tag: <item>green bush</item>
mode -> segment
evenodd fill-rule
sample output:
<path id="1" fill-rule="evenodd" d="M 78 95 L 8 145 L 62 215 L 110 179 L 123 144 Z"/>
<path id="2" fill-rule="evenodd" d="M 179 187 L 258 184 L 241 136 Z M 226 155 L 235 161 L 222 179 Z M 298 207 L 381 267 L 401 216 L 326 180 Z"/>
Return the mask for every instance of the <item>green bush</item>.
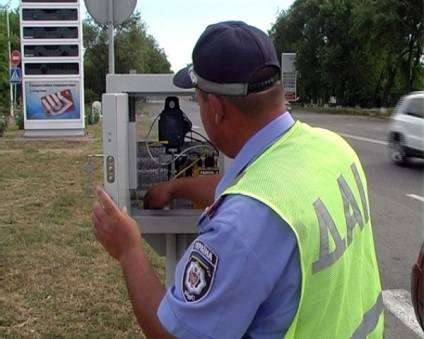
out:
<path id="1" fill-rule="evenodd" d="M 97 100 L 99 100 L 99 95 L 94 91 L 90 88 L 85 87 L 84 90 L 84 100 L 87 106 L 91 103 Z"/>
<path id="2" fill-rule="evenodd" d="M 6 131 L 8 126 L 8 120 L 6 116 L 5 115 L 1 115 L 0 118 L 0 137 L 2 137 Z"/>
<path id="3" fill-rule="evenodd" d="M 14 112 L 15 116 L 15 122 L 19 129 L 20 130 L 24 130 L 24 117 L 22 107 L 16 107 Z"/>

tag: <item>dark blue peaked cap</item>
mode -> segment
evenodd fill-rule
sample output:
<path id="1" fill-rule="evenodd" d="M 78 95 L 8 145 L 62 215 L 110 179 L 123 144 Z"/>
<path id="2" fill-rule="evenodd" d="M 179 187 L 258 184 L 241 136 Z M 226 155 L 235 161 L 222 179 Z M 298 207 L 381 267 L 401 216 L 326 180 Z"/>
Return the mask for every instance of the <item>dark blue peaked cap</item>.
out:
<path id="1" fill-rule="evenodd" d="M 175 86 L 182 88 L 191 88 L 196 87 L 210 93 L 231 96 L 244 96 L 250 93 L 263 91 L 272 87 L 274 83 L 280 80 L 280 65 L 272 42 L 268 35 L 257 28 L 240 21 L 228 21 L 214 24 L 207 27 L 198 40 L 193 50 L 192 56 L 193 64 L 179 71 L 174 77 L 173 81 Z M 276 75 L 269 79 L 256 83 L 250 83 L 251 79 L 258 71 L 267 66 L 273 66 L 278 71 Z"/>

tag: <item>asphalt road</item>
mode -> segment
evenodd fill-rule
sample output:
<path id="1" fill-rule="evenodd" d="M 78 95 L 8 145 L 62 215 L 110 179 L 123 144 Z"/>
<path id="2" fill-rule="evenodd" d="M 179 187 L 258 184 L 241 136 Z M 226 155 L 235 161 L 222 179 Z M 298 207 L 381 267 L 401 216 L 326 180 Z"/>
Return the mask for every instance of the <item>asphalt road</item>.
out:
<path id="1" fill-rule="evenodd" d="M 346 138 L 359 155 L 367 175 L 374 235 L 382 282 L 386 309 L 385 314 L 385 339 L 403 338 L 407 339 L 424 338 L 424 335 L 418 327 L 410 303 L 410 278 L 411 268 L 417 257 L 424 232 L 423 215 L 423 184 L 424 162 L 420 160 L 414 161 L 407 167 L 399 167 L 389 162 L 387 147 L 387 120 L 374 118 L 350 116 L 343 116 L 309 113 L 298 111 L 293 111 L 293 117 L 314 126 L 323 127 L 337 132 Z M 194 128 L 202 131 L 200 118 L 197 104 L 192 102 L 180 102 L 181 107 L 193 123 Z M 158 113 L 162 106 L 158 105 Z"/>

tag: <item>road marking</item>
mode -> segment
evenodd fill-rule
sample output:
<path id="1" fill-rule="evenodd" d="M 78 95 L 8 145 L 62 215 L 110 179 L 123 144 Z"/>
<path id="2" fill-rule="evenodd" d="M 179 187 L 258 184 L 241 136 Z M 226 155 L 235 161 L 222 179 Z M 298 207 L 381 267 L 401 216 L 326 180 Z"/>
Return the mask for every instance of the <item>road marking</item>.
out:
<path id="1" fill-rule="evenodd" d="M 411 194 L 407 194 L 405 195 L 411 198 L 415 199 L 419 201 L 424 202 L 424 197 L 418 196 L 420 195 Z"/>
<path id="2" fill-rule="evenodd" d="M 416 319 L 416 318 L 411 301 L 411 296 L 409 292 L 403 289 L 397 289 L 393 290 L 387 290 L 383 291 L 383 301 L 386 308 L 401 321 L 421 338 L 423 336 L 423 332 L 420 327 Z"/>
<path id="3" fill-rule="evenodd" d="M 364 137 L 361 137 L 353 135 L 342 133 L 340 133 L 341 135 L 345 137 L 362 141 L 365 141 L 377 144 L 385 145 L 389 144 L 387 142 L 383 141 L 381 141 Z"/>

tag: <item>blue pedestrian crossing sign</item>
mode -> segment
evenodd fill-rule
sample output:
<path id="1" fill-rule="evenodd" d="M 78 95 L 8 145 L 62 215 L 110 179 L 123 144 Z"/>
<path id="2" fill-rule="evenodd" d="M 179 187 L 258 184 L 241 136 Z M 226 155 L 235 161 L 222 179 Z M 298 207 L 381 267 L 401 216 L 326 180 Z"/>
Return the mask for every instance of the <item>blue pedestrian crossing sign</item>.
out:
<path id="1" fill-rule="evenodd" d="M 20 84 L 22 79 L 21 72 L 21 68 L 17 67 L 13 67 L 11 68 L 10 69 L 10 83 L 13 84 Z"/>

